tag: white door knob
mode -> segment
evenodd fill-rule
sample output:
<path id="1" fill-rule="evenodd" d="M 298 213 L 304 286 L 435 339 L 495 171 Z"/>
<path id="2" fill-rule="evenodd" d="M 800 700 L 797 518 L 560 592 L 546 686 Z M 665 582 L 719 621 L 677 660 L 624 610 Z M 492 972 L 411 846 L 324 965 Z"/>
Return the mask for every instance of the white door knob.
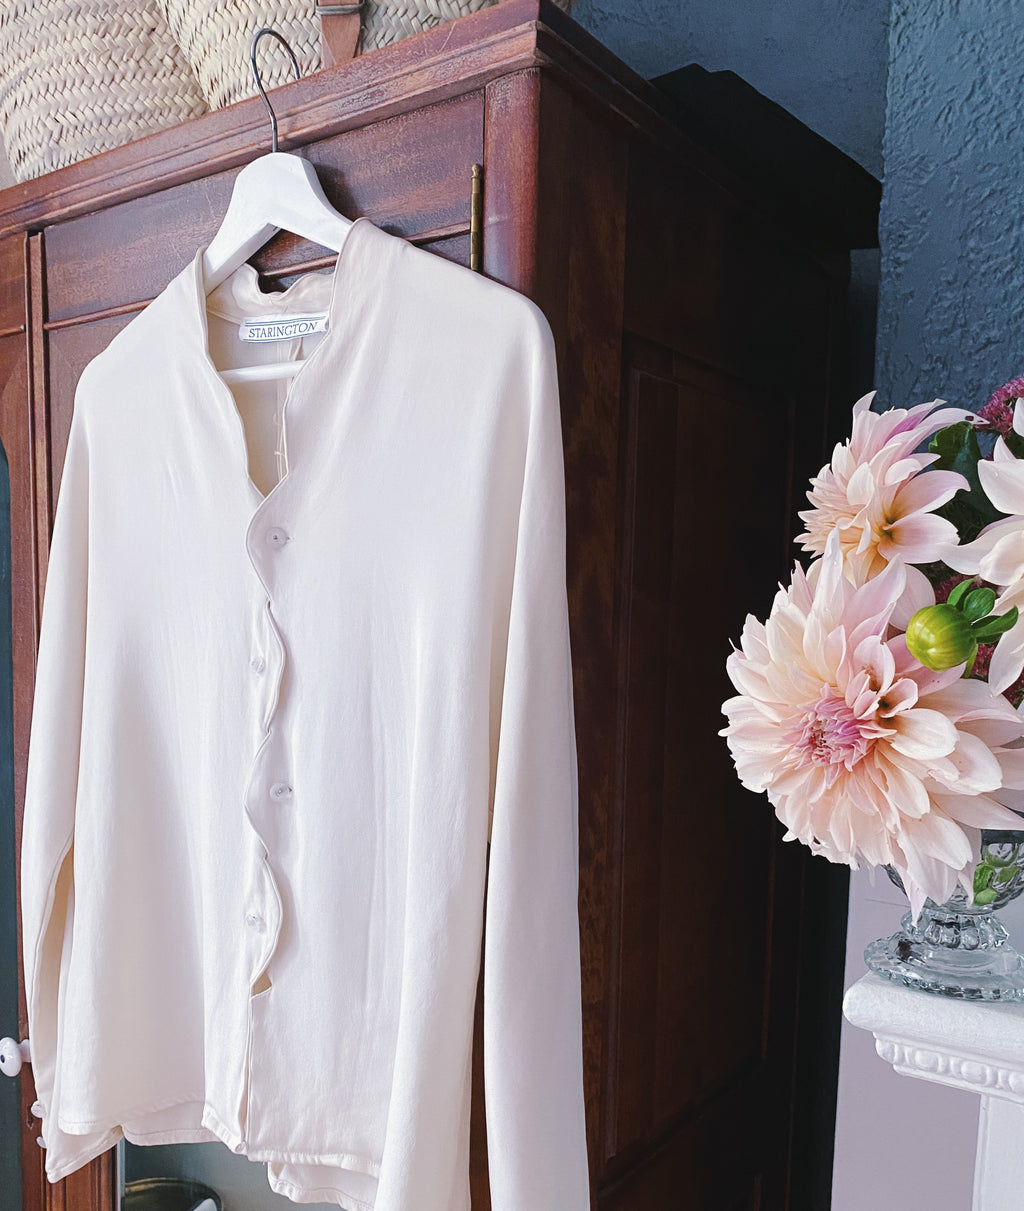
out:
<path id="1" fill-rule="evenodd" d="M 6 1037 L 0 1040 L 0 1072 L 9 1077 L 18 1076 L 24 1062 L 29 1062 L 31 1057 L 29 1039 L 19 1042 L 12 1038 Z"/>

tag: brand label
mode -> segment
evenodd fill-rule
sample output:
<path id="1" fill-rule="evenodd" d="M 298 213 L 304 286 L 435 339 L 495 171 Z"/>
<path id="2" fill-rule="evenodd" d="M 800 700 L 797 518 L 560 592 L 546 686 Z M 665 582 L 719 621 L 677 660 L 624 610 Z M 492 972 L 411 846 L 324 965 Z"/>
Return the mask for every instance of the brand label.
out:
<path id="1" fill-rule="evenodd" d="M 248 342 L 270 342 L 306 336 L 327 331 L 328 313 L 317 314 L 257 317 L 247 317 L 242 320 L 239 327 L 239 339 Z"/>

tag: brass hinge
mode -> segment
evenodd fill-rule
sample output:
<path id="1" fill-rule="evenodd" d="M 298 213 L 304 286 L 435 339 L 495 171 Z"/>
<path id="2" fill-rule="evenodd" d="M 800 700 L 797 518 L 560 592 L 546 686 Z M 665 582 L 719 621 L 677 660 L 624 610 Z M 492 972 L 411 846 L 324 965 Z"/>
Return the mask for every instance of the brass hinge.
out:
<path id="1" fill-rule="evenodd" d="M 483 166 L 476 162 L 472 167 L 471 209 L 470 228 L 470 266 L 473 271 L 482 272 L 483 266 Z"/>

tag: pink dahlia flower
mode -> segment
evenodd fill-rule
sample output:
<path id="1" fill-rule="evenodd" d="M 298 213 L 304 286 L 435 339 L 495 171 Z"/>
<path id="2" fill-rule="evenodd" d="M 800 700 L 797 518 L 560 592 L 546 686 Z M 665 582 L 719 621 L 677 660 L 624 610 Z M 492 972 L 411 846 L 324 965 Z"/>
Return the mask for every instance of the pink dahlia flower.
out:
<path id="1" fill-rule="evenodd" d="M 891 864 L 901 875 L 915 919 L 926 897 L 942 903 L 959 882 L 971 893 L 978 828 L 1019 828 L 1022 820 L 999 801 L 1012 789 L 1024 788 L 1024 751 L 1006 747 L 1021 737 L 1024 723 L 1008 702 L 981 681 L 961 679 L 962 665 L 940 673 L 926 669 L 909 655 L 902 635 L 889 636 L 893 604 L 904 590 L 905 567 L 895 556 L 878 576 L 857 587 L 843 576 L 841 532 L 836 529 L 807 575 L 797 566 L 791 587 L 779 591 L 766 623 L 747 617 L 740 648 L 728 657 L 728 674 L 739 693 L 722 706 L 730 722 L 724 730 L 740 779 L 748 789 L 765 792 L 787 830 L 786 840 L 798 839 L 836 863 Z"/>
<path id="2" fill-rule="evenodd" d="M 876 414 L 869 409 L 874 393 L 860 399 L 854 407 L 852 433 L 848 443 L 836 446 L 831 461 L 813 479 L 807 496 L 813 507 L 798 514 L 808 527 L 797 539 L 805 550 L 821 556 L 831 533 L 838 527 L 846 575 L 858 586 L 877 574 L 898 554 L 908 564 L 933 562 L 957 539 L 956 527 L 933 513 L 959 490 L 970 488 L 966 479 L 955 472 L 934 470 L 920 476 L 939 456 L 914 450 L 940 429 L 969 417 L 969 411 L 941 407 L 944 401 L 936 400 L 908 409 L 892 409 Z M 922 574 L 912 568 L 907 572 L 920 596 Z"/>

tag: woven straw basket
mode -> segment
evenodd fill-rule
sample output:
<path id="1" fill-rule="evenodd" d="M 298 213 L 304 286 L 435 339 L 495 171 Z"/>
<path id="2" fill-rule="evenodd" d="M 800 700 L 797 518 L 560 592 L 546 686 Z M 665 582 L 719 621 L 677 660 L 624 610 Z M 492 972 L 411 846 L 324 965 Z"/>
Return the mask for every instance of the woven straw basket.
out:
<path id="1" fill-rule="evenodd" d="M 15 178 L 24 181 L 202 113 L 207 109 L 198 84 L 153 0 L 0 0 L 0 124 Z"/>
<path id="2" fill-rule="evenodd" d="M 494 4 L 499 0 L 365 0 L 358 52 L 363 53 Z M 559 6 L 567 11 L 571 8 L 574 0 L 554 0 Z"/>
<path id="3" fill-rule="evenodd" d="M 320 68 L 320 20 L 315 14 L 314 0 L 157 0 L 171 31 L 198 79 L 210 108 L 219 108 L 257 93 L 250 69 L 250 44 L 253 33 L 262 26 L 272 28 L 286 39 L 295 54 L 302 77 Z M 276 40 L 264 37 L 257 48 L 257 62 L 264 88 L 275 88 L 295 78 L 288 55 Z"/>
<path id="4" fill-rule="evenodd" d="M 200 82 L 206 101 L 214 109 L 256 94 L 249 63 L 250 38 L 259 27 L 271 27 L 291 44 L 303 76 L 320 68 L 320 21 L 311 0 L 157 0 L 174 36 Z M 363 53 L 493 4 L 498 0 L 364 0 L 358 53 Z M 257 61 L 265 88 L 274 88 L 294 79 L 289 57 L 274 39 L 262 39 L 257 50 Z M 555 0 L 568 11 L 574 0 Z"/>

